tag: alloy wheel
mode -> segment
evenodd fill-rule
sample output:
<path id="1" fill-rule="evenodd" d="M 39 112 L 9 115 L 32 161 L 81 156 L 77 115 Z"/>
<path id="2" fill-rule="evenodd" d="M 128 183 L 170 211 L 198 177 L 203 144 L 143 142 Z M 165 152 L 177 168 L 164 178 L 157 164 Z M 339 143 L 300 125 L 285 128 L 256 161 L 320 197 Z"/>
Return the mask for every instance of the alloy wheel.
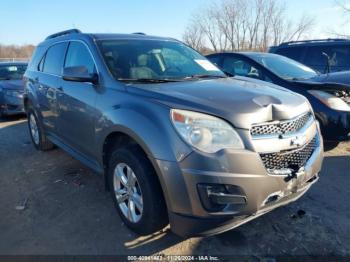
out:
<path id="1" fill-rule="evenodd" d="M 115 168 L 113 178 L 113 182 L 116 199 L 120 209 L 123 214 L 129 221 L 133 223 L 137 223 L 141 219 L 143 211 L 143 199 L 141 189 L 139 183 L 135 174 L 131 168 L 127 164 L 123 163 L 119 163 Z"/>
<path id="2" fill-rule="evenodd" d="M 30 114 L 29 123 L 31 135 L 35 144 L 38 145 L 39 145 L 39 132 L 37 122 L 35 116 L 32 114 Z"/>

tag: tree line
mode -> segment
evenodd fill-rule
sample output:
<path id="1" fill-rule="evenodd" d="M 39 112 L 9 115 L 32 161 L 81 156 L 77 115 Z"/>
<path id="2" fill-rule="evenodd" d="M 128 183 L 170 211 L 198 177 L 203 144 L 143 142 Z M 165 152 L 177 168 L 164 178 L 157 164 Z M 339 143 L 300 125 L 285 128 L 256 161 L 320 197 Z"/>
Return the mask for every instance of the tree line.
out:
<path id="1" fill-rule="evenodd" d="M 185 43 L 198 50 L 204 52 L 211 50 L 215 52 L 226 50 L 234 51 L 249 50 L 253 50 L 266 51 L 270 45 L 277 45 L 283 42 L 301 39 L 307 35 L 312 29 L 314 25 L 314 19 L 306 15 L 302 15 L 299 19 L 289 19 L 286 13 L 286 6 L 282 1 L 276 0 L 220 0 L 206 7 L 202 8 L 193 14 L 183 34 L 183 39 Z"/>
<path id="2" fill-rule="evenodd" d="M 15 58 L 20 59 L 29 59 L 31 56 L 35 47 L 34 45 L 20 45 L 22 46 L 16 45 L 4 45 L 0 44 L 0 59 L 7 59 L 11 58 L 11 59 Z"/>

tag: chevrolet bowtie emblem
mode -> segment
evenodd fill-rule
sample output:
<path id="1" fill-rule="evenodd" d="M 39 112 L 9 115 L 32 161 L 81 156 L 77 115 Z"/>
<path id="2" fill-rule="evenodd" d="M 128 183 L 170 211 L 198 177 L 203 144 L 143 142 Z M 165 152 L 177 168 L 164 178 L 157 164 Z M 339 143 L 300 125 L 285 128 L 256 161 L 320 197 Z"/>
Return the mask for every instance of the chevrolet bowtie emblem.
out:
<path id="1" fill-rule="evenodd" d="M 305 135 L 302 135 L 294 137 L 291 141 L 291 146 L 296 146 L 298 147 L 303 145 L 306 143 L 307 137 Z"/>

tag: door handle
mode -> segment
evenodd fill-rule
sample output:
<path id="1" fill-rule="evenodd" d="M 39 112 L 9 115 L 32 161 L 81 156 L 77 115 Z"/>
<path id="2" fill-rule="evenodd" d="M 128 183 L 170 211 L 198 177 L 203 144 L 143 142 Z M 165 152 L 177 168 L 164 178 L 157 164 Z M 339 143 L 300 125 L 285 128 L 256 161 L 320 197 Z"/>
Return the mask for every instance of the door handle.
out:
<path id="1" fill-rule="evenodd" d="M 57 88 L 58 91 L 63 92 L 63 87 L 61 86 Z"/>

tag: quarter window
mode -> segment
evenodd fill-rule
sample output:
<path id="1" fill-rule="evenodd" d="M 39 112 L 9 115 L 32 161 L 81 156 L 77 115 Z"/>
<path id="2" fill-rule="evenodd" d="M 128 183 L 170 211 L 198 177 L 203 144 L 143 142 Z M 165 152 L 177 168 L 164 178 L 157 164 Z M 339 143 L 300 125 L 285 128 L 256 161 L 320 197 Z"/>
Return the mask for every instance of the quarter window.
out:
<path id="1" fill-rule="evenodd" d="M 65 67 L 72 67 L 83 66 L 87 68 L 89 74 L 97 73 L 96 72 L 96 70 L 95 65 L 90 53 L 87 48 L 83 43 L 77 42 L 71 42 L 69 45 L 65 63 Z"/>

